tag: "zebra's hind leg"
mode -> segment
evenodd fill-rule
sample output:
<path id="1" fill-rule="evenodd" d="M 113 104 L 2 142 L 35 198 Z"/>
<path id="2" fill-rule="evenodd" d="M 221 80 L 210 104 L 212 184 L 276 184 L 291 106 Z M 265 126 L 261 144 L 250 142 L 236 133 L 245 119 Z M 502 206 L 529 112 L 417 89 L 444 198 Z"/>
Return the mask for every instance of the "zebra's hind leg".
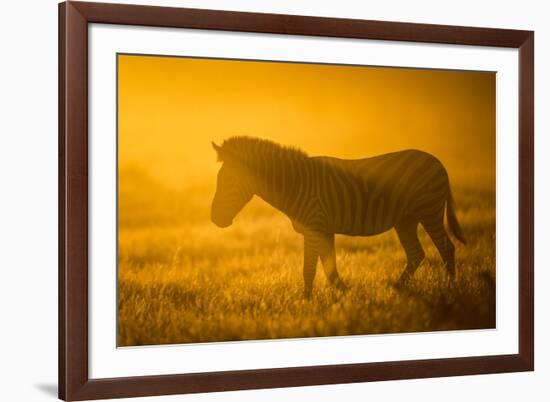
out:
<path id="1" fill-rule="evenodd" d="M 430 216 L 424 217 L 421 219 L 421 223 L 432 240 L 444 262 L 448 274 L 451 279 L 455 280 L 455 248 L 444 226 L 444 212 L 442 207 L 441 210 Z"/>
<path id="2" fill-rule="evenodd" d="M 425 254 L 419 240 L 417 231 L 418 221 L 414 219 L 406 219 L 395 226 L 396 231 L 401 244 L 404 249 L 406 254 L 407 262 L 405 269 L 402 273 L 397 283 L 398 287 L 407 284 L 414 274 L 420 263 L 424 260 Z"/>
<path id="3" fill-rule="evenodd" d="M 334 234 L 319 234 L 321 241 L 320 255 L 324 270 L 327 277 L 333 286 L 342 291 L 348 290 L 348 286 L 343 282 L 339 275 L 337 270 L 335 250 L 335 238 Z"/>

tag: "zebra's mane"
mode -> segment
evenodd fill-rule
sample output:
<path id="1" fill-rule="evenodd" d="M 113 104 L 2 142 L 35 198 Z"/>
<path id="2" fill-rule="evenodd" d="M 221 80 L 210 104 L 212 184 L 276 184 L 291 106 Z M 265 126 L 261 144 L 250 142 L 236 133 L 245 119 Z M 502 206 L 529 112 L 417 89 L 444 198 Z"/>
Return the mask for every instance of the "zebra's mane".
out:
<path id="1" fill-rule="evenodd" d="M 295 161 L 305 161 L 309 158 L 306 152 L 294 147 L 284 146 L 270 140 L 263 139 L 245 136 L 235 136 L 224 141 L 218 156 L 221 161 L 232 158 L 249 167 L 254 168 L 268 161 L 275 165 L 283 163 L 291 159 Z"/>

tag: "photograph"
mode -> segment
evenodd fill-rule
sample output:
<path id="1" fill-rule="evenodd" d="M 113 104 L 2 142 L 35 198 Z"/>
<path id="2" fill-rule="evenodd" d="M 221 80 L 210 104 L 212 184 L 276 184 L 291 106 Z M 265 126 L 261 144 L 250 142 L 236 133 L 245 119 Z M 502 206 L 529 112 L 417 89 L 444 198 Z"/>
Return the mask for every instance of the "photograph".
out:
<path id="1" fill-rule="evenodd" d="M 443 331 L 486 330 L 496 329 L 496 72 L 191 57 L 119 53 L 117 59 L 117 347 Z"/>

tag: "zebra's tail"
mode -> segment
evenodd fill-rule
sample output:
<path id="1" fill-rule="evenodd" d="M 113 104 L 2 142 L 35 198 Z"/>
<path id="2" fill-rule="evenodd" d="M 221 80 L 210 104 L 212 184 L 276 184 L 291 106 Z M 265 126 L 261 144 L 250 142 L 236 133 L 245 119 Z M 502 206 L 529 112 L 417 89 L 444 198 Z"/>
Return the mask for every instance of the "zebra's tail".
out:
<path id="1" fill-rule="evenodd" d="M 450 229 L 452 233 L 461 243 L 466 244 L 466 240 L 463 233 L 456 216 L 455 211 L 454 205 L 454 201 L 451 190 L 449 184 L 449 188 L 447 202 L 447 221 Z"/>

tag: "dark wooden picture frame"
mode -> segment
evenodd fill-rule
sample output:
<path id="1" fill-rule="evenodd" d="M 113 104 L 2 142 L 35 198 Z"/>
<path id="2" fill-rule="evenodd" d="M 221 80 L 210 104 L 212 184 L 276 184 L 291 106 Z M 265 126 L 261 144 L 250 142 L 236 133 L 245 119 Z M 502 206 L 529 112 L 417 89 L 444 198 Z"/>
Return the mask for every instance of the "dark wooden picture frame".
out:
<path id="1" fill-rule="evenodd" d="M 510 372 L 534 370 L 534 271 L 533 267 L 534 203 L 534 32 L 526 31 L 327 18 L 98 3 L 66 2 L 59 5 L 59 398 L 66 400 L 76 400 L 283 387 Z M 519 49 L 519 278 L 519 354 L 319 366 L 101 379 L 90 379 L 88 373 L 88 46 L 88 27 L 89 23 L 98 23 L 317 36 L 502 47 Z"/>

